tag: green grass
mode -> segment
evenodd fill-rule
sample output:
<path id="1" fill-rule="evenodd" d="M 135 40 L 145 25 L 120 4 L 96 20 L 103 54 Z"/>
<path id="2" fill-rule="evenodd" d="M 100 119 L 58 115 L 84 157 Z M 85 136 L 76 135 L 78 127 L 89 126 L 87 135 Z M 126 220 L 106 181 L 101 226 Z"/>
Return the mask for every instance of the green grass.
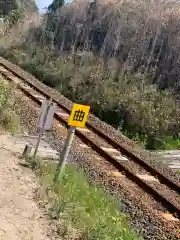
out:
<path id="1" fill-rule="evenodd" d="M 53 188 L 56 197 L 55 203 L 52 208 L 52 212 L 53 217 L 63 219 L 75 228 L 81 232 L 81 238 L 77 239 L 98 240 L 136 240 L 141 238 L 132 231 L 128 222 L 124 214 L 120 212 L 119 205 L 114 198 L 108 195 L 102 190 L 95 187 L 88 183 L 85 177 L 82 173 L 78 171 L 72 166 L 68 165 L 62 178 Z M 43 184 L 51 184 L 55 173 L 55 165 L 48 163 L 40 164 L 40 178 Z"/>
<path id="2" fill-rule="evenodd" d="M 174 137 L 167 137 L 166 139 L 165 137 L 164 146 L 165 150 L 167 150 L 180 149 L 180 139 L 179 138 L 175 139 L 172 138 Z"/>
<path id="3" fill-rule="evenodd" d="M 152 150 L 173 150 L 180 149 L 180 138 L 174 138 L 173 136 L 170 136 L 166 137 L 157 139 L 159 138 L 157 138 L 153 140 L 153 146 Z"/>

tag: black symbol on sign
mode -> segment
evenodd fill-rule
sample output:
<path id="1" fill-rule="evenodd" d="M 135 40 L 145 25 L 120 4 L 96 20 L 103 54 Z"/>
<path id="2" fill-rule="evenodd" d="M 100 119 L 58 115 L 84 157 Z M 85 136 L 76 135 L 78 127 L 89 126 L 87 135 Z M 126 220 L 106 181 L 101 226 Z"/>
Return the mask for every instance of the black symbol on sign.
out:
<path id="1" fill-rule="evenodd" d="M 85 112 L 81 110 L 77 110 L 79 111 L 75 111 L 73 118 L 74 121 L 78 121 L 82 122 L 84 118 L 85 114 Z"/>

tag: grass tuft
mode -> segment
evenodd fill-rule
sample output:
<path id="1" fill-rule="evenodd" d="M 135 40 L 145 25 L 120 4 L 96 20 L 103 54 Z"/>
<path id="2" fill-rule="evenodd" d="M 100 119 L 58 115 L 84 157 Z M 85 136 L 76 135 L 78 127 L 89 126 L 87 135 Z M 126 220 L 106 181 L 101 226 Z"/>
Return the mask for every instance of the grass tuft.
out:
<path id="1" fill-rule="evenodd" d="M 89 184 L 83 174 L 72 166 L 68 165 L 65 170 L 65 172 L 61 180 L 55 184 L 52 189 L 55 195 L 55 202 L 51 210 L 52 218 L 59 219 L 63 220 L 77 229 L 81 232 L 81 237 L 77 239 L 86 239 L 90 240 L 94 239 L 98 240 L 135 240 L 141 238 L 131 230 L 127 219 L 124 214 L 120 212 L 120 208 L 118 203 L 115 199 L 108 195 L 102 190 Z M 52 183 L 56 168 L 55 164 L 49 163 L 40 164 L 40 179 L 46 186 Z"/>
<path id="2" fill-rule="evenodd" d="M 0 79 L 0 126 L 2 130 L 8 131 L 14 133 L 14 132 L 18 132 L 20 129 L 20 122 L 18 117 L 13 108 L 14 104 L 13 98 L 13 94 L 14 86 L 11 84 L 6 83 L 2 80 L 4 79 Z"/>
<path id="3" fill-rule="evenodd" d="M 30 169 L 31 168 L 33 171 L 37 171 L 40 170 L 40 159 L 39 158 L 35 158 L 32 156 L 25 156 L 25 159 L 26 163 Z"/>

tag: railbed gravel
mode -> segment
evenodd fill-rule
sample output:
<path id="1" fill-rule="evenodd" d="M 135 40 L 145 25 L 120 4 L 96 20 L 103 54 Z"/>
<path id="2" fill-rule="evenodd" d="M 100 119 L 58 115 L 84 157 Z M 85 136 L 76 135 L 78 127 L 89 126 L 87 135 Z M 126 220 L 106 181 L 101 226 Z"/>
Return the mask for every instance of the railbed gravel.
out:
<path id="1" fill-rule="evenodd" d="M 173 180 L 175 182 L 179 184 L 180 176 L 177 172 L 170 169 L 161 161 L 157 161 L 157 159 L 152 156 L 150 152 L 142 148 L 135 143 L 135 142 L 123 135 L 117 130 L 111 126 L 101 121 L 96 117 L 90 113 L 88 122 L 92 124 L 94 126 L 98 126 L 99 129 L 107 134 L 113 139 L 127 149 L 136 156 L 141 158 L 145 161 L 152 165 L 155 169 L 157 169 L 166 176 Z M 19 67 L 11 63 L 5 59 L 0 57 L 0 63 L 4 63 L 3 64 L 11 69 L 22 77 L 37 85 L 38 86 L 45 92 L 51 93 L 52 96 L 57 99 L 60 103 L 65 105 L 69 110 L 72 108 L 72 101 L 69 100 L 57 91 L 47 86 L 40 82 L 40 81 L 30 74 L 26 72 Z"/>
<path id="2" fill-rule="evenodd" d="M 166 211 L 148 195 L 142 191 L 132 182 L 123 176 L 119 177 L 115 175 L 117 170 L 109 163 L 102 160 L 93 159 L 93 154 L 97 154 L 90 149 L 83 149 L 79 147 L 80 140 L 76 137 L 69 156 L 69 161 L 73 163 L 85 173 L 89 181 L 94 184 L 101 187 L 106 191 L 109 192 L 118 199 L 121 211 L 127 214 L 133 229 L 139 232 L 143 237 L 143 239 L 152 240 L 178 240 L 177 232 L 180 226 L 180 224 L 176 222 L 169 222 L 160 216 L 158 210 L 154 210 L 155 206 L 160 209 L 161 213 Z M 16 92 L 15 105 L 15 109 L 20 118 L 21 124 L 28 133 L 32 134 L 36 134 L 36 123 L 38 115 L 38 111 L 37 104 L 32 102 L 18 90 Z M 58 128 L 56 119 L 54 121 L 53 130 L 45 135 L 52 147 L 57 150 L 61 150 L 64 139 L 67 133 L 66 129 L 63 127 Z"/>
<path id="3" fill-rule="evenodd" d="M 147 171 L 140 166 L 136 163 L 129 159 L 130 160 L 124 163 L 123 164 L 129 169 L 133 172 L 136 172 L 138 174 L 149 174 L 148 171 Z M 107 148 L 112 146 L 110 145 L 104 141 L 105 140 L 99 137 L 94 133 L 86 133 L 86 135 L 94 139 L 95 142 L 102 147 L 106 147 Z M 163 184 L 160 184 L 160 182 L 157 183 L 156 181 L 154 182 L 155 181 L 151 182 L 150 181 L 150 186 L 151 185 L 162 191 L 168 191 L 166 190 L 172 191 L 168 187 Z M 173 195 L 170 197 L 173 201 L 173 199 L 177 202 L 178 202 L 179 196 L 175 195 L 177 196 Z M 37 91 L 33 89 L 31 93 L 35 95 L 39 95 Z M 59 109 L 61 113 L 62 111 L 63 113 L 62 109 Z M 67 119 L 67 117 L 65 117 L 63 118 Z"/>

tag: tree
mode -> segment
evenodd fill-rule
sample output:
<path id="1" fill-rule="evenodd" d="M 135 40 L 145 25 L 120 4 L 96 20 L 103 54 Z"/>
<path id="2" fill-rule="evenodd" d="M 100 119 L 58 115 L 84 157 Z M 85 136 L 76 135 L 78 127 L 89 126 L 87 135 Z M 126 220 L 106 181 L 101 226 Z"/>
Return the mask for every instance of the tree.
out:
<path id="1" fill-rule="evenodd" d="M 0 3 L 0 17 L 3 16 L 7 15 L 8 14 L 13 10 L 17 9 L 18 7 L 17 1 L 13 0 L 5 1 L 7 0 L 1 0 Z"/>
<path id="2" fill-rule="evenodd" d="M 56 12 L 56 10 L 62 7 L 65 3 L 65 1 L 63 0 L 55 0 L 52 2 L 53 3 L 49 5 L 48 10 L 50 12 Z"/>

